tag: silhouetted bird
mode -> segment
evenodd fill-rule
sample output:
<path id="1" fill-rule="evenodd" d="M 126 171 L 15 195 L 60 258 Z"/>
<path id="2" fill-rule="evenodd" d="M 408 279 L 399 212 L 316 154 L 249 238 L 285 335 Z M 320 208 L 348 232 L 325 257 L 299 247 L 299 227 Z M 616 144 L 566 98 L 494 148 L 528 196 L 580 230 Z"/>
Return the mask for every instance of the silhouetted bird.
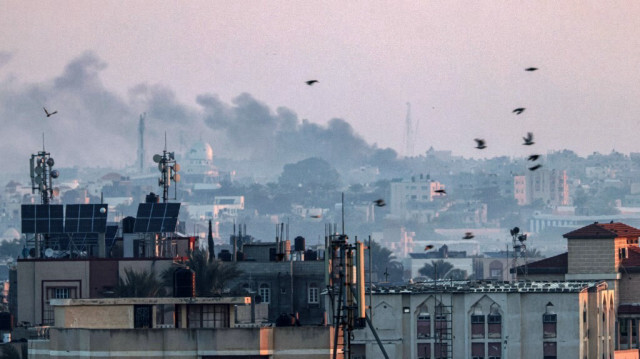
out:
<path id="1" fill-rule="evenodd" d="M 525 108 L 517 108 L 512 111 L 512 112 L 517 114 L 518 115 L 525 111 Z"/>
<path id="2" fill-rule="evenodd" d="M 479 149 L 483 149 L 486 148 L 485 141 L 483 139 L 479 139 L 477 138 L 473 140 L 476 141 L 477 145 L 475 148 Z"/>
<path id="3" fill-rule="evenodd" d="M 534 155 L 530 155 L 528 158 L 529 161 L 536 161 L 539 157 L 539 155 L 535 154 Z"/>
<path id="4" fill-rule="evenodd" d="M 529 167 L 529 170 L 534 171 L 540 168 L 541 167 L 543 166 L 540 164 L 537 165 L 533 166 L 534 167 Z"/>
<path id="5" fill-rule="evenodd" d="M 48 112 L 46 108 L 43 107 L 45 113 L 47 117 L 49 117 L 55 114 L 57 114 L 57 110 L 50 113 Z"/>
<path id="6" fill-rule="evenodd" d="M 309 217 L 314 218 L 320 218 L 323 216 L 321 215 L 312 215 Z"/>
<path id="7" fill-rule="evenodd" d="M 383 199 L 379 199 L 374 201 L 375 205 L 379 207 L 384 207 L 386 204 L 384 200 Z"/>
<path id="8" fill-rule="evenodd" d="M 311 86 L 316 83 L 320 81 L 317 80 L 308 80 L 310 81 L 306 81 L 306 84 L 310 86 Z"/>
<path id="9" fill-rule="evenodd" d="M 533 139 L 533 134 L 530 132 L 528 132 L 526 137 L 523 137 L 524 142 L 523 145 L 532 145 L 534 144 Z"/>
<path id="10" fill-rule="evenodd" d="M 427 245 L 424 250 L 427 251 L 434 248 L 434 245 Z"/>
<path id="11" fill-rule="evenodd" d="M 438 189 L 433 192 L 441 194 L 446 194 L 446 190 L 444 189 Z"/>
<path id="12" fill-rule="evenodd" d="M 528 67 L 530 68 L 526 68 L 525 71 L 535 71 L 539 69 L 535 67 Z"/>
<path id="13" fill-rule="evenodd" d="M 470 239 L 474 238 L 474 236 L 472 232 L 466 232 L 464 236 L 463 235 L 462 239 Z"/>

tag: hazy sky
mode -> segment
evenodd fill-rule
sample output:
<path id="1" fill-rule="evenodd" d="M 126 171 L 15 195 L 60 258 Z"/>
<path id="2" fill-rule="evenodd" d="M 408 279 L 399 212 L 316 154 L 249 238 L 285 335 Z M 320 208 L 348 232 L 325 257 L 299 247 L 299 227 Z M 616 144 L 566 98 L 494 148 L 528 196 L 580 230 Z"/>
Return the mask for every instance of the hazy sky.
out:
<path id="1" fill-rule="evenodd" d="M 214 94 L 227 103 L 245 91 L 274 109 L 282 105 L 294 111 L 299 118 L 323 125 L 333 118 L 345 118 L 366 141 L 404 153 L 406 103 L 411 102 L 413 122 L 419 121 L 414 154 L 422 153 L 431 146 L 466 156 L 518 155 L 567 148 L 584 155 L 596 151 L 640 152 L 640 2 L 574 1 L 320 1 L 182 1 L 46 1 L 0 0 L 0 85 L 23 89 L 52 81 L 63 74 L 67 65 L 90 50 L 102 62 L 96 70 L 99 85 L 125 99 L 140 84 L 167 90 L 175 95 L 175 101 L 195 109 L 198 94 Z M 79 119 L 79 115 L 63 111 L 69 99 L 57 97 L 55 104 L 46 94 L 39 97 L 49 108 L 60 110 L 59 117 Z M 10 128 L 2 132 L 3 139 L 23 138 L 37 144 L 41 134 Z M 536 144 L 534 148 L 521 147 L 521 136 L 534 131 Z M 481 153 L 473 148 L 476 136 L 487 140 L 488 148 Z M 80 124 L 67 124 L 69 131 L 83 131 Z M 519 117 L 510 112 L 517 107 L 528 108 Z M 321 81 L 310 88 L 303 82 L 311 78 Z M 33 101 L 34 115 L 40 115 L 40 103 Z M 1 126 L 16 119 L 0 117 Z M 524 72 L 530 65 L 540 68 L 535 72 Z"/>

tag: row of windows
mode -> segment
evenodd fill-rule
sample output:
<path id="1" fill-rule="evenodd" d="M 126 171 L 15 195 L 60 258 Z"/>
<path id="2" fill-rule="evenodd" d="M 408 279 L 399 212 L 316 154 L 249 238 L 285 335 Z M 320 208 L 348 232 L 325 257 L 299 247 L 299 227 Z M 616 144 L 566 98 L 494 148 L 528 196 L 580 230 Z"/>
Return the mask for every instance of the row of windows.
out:
<path id="1" fill-rule="evenodd" d="M 307 300 L 309 304 L 319 304 L 319 288 L 315 283 L 311 283 L 308 288 L 307 293 Z M 263 303 L 271 303 L 271 290 L 269 284 L 263 283 L 259 285 L 258 293 L 260 296 Z M 248 283 L 243 286 L 248 290 Z"/>

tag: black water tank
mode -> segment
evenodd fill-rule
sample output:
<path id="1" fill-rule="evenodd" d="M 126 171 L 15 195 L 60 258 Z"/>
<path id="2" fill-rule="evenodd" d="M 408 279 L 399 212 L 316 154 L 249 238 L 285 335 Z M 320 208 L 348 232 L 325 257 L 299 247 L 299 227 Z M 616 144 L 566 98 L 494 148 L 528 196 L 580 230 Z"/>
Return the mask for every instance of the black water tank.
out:
<path id="1" fill-rule="evenodd" d="M 147 203 L 159 203 L 159 196 L 152 192 L 147 195 L 146 194 L 145 201 Z"/>
<path id="2" fill-rule="evenodd" d="M 174 273 L 174 297 L 195 297 L 195 272 L 189 269 L 185 268 L 178 268 Z"/>
<path id="3" fill-rule="evenodd" d="M 316 261 L 318 256 L 317 255 L 317 251 L 307 250 L 305 253 L 305 258 L 304 256 L 305 261 Z"/>
<path id="4" fill-rule="evenodd" d="M 13 330 L 13 317 L 11 313 L 7 312 L 0 312 L 0 330 L 3 331 L 9 331 Z"/>
<path id="5" fill-rule="evenodd" d="M 134 217 L 130 216 L 126 217 L 122 220 L 123 235 L 125 233 L 134 233 L 135 220 L 136 220 Z"/>
<path id="6" fill-rule="evenodd" d="M 301 236 L 297 236 L 294 240 L 294 250 L 298 252 L 304 252 L 305 250 L 305 238 Z"/>

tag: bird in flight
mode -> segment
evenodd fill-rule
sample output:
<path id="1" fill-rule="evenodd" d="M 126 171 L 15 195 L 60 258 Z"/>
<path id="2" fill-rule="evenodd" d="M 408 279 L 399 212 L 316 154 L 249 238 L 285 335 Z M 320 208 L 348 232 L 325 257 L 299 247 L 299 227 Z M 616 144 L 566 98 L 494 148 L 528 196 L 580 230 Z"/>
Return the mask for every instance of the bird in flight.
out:
<path id="1" fill-rule="evenodd" d="M 518 115 L 525 111 L 525 108 L 517 108 L 512 111 L 512 112 L 517 114 Z"/>
<path id="2" fill-rule="evenodd" d="M 317 218 L 315 219 L 320 218 L 323 216 L 321 215 L 317 214 L 319 215 L 312 215 L 309 217 L 313 218 Z"/>
<path id="3" fill-rule="evenodd" d="M 525 71 L 529 71 L 530 72 L 538 70 L 538 68 L 534 67 L 528 67 L 530 68 L 526 68 Z"/>
<path id="4" fill-rule="evenodd" d="M 433 192 L 441 194 L 446 194 L 446 190 L 444 189 L 438 189 Z"/>
<path id="5" fill-rule="evenodd" d="M 530 155 L 528 158 L 528 161 L 536 161 L 539 157 L 539 155 L 537 154 L 532 154 L 534 155 Z"/>
<path id="6" fill-rule="evenodd" d="M 51 113 L 47 111 L 47 109 L 43 107 L 45 113 L 47 117 L 49 117 L 55 114 L 57 114 L 58 111 L 57 110 L 52 112 Z"/>
<path id="7" fill-rule="evenodd" d="M 474 236 L 472 232 L 466 232 L 464 236 L 463 235 L 462 239 L 470 239 L 474 238 Z"/>
<path id="8" fill-rule="evenodd" d="M 317 80 L 310 80 L 306 81 L 306 84 L 310 86 L 311 86 L 316 83 L 320 81 Z"/>
<path id="9" fill-rule="evenodd" d="M 528 132 L 526 137 L 523 137 L 524 142 L 523 145 L 532 145 L 534 144 L 533 139 L 533 134 L 530 132 Z"/>
<path id="10" fill-rule="evenodd" d="M 532 167 L 529 167 L 530 172 L 531 171 L 534 171 L 540 168 L 541 167 L 543 166 L 540 164 L 538 164 Z"/>
<path id="11" fill-rule="evenodd" d="M 434 248 L 434 245 L 427 245 L 424 250 L 427 251 Z"/>
<path id="12" fill-rule="evenodd" d="M 479 139 L 477 138 L 473 140 L 476 141 L 477 145 L 475 148 L 479 149 L 483 149 L 486 148 L 485 141 L 483 139 Z"/>
<path id="13" fill-rule="evenodd" d="M 379 199 L 374 201 L 375 205 L 379 207 L 384 207 L 386 204 L 384 200 L 383 199 Z"/>

